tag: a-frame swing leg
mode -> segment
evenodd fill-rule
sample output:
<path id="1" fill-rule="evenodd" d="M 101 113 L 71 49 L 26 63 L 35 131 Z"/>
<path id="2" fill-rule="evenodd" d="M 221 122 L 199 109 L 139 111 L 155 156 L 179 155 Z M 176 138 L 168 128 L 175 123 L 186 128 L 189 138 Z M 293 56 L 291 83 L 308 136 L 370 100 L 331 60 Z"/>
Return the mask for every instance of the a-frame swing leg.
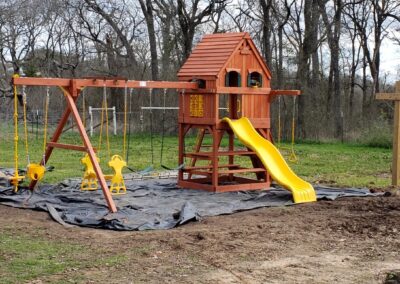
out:
<path id="1" fill-rule="evenodd" d="M 70 91 L 63 89 L 64 96 L 67 102 L 67 109 L 65 110 L 63 115 L 52 138 L 52 142 L 56 143 L 57 142 L 68 119 L 71 114 L 75 120 L 85 148 L 90 158 L 101 187 L 109 209 L 113 213 L 117 212 L 115 204 L 113 200 L 104 176 L 101 169 L 96 157 L 95 153 L 88 136 L 84 127 L 77 108 L 75 103 L 77 99 L 78 95 L 78 91 L 75 86 L 71 86 Z M 45 157 L 45 161 L 47 162 L 53 150 L 53 147 L 47 146 Z M 33 189 L 37 182 L 32 181 L 29 188 Z"/>

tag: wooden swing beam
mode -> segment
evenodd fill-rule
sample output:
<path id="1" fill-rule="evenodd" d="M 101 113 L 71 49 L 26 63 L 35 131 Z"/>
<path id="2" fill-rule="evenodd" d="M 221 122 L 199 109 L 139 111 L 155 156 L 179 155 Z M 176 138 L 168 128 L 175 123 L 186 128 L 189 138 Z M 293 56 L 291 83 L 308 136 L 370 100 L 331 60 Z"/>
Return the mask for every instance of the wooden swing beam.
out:
<path id="1" fill-rule="evenodd" d="M 134 81 L 128 80 L 99 78 L 89 79 L 72 79 L 50 78 L 41 78 L 22 77 L 13 79 L 14 86 L 56 86 L 62 89 L 67 105 L 63 113 L 56 129 L 50 141 L 46 144 L 45 159 L 41 161 L 42 165 L 47 162 L 51 155 L 54 148 L 82 151 L 87 152 L 93 165 L 95 171 L 101 187 L 109 209 L 113 213 L 118 212 L 110 192 L 101 168 L 96 158 L 94 149 L 87 134 L 78 110 L 76 104 L 78 98 L 82 89 L 86 87 L 131 88 L 145 88 L 149 89 L 153 88 L 168 89 L 166 88 L 181 89 L 198 89 L 197 83 L 191 82 L 176 82 L 154 81 Z M 75 121 L 84 146 L 76 145 L 72 145 L 57 143 L 62 133 L 63 129 L 68 119 L 72 115 Z M 32 191 L 36 185 L 37 181 L 32 181 L 29 186 Z"/>

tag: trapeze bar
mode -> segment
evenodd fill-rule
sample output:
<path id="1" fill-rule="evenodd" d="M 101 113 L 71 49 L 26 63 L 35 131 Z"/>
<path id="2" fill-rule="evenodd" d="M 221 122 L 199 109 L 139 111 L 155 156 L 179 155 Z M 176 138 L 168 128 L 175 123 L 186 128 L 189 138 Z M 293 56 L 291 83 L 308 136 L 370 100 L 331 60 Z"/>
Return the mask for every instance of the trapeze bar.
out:
<path id="1" fill-rule="evenodd" d="M 177 110 L 180 108 L 178 107 L 141 107 L 142 110 Z"/>
<path id="2" fill-rule="evenodd" d="M 90 111 L 90 110 L 94 111 L 107 110 L 104 108 L 96 108 L 89 106 L 89 113 Z M 116 106 L 107 108 L 108 111 L 115 111 L 115 107 Z"/>

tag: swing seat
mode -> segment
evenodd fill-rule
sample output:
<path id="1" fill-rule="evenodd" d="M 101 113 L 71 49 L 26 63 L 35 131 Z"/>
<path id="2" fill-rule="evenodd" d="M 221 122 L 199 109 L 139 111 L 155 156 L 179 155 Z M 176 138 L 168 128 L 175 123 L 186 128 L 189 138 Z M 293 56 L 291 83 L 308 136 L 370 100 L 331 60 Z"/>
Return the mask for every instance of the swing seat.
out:
<path id="1" fill-rule="evenodd" d="M 113 155 L 110 161 L 108 162 L 108 166 L 112 168 L 114 170 L 114 174 L 112 177 L 111 181 L 110 190 L 111 194 L 116 195 L 125 194 L 126 192 L 126 188 L 124 180 L 122 173 L 122 169 L 127 166 L 127 164 L 120 155 Z"/>
<path id="2" fill-rule="evenodd" d="M 44 176 L 46 169 L 43 165 L 31 163 L 32 164 L 28 164 L 27 169 L 27 176 L 30 180 L 34 181 L 38 181 L 41 180 Z"/>
<path id="3" fill-rule="evenodd" d="M 93 191 L 98 189 L 98 185 L 97 176 L 94 170 L 92 163 L 88 154 L 86 154 L 84 158 L 81 159 L 81 163 L 85 166 L 85 170 L 81 185 L 81 190 L 86 191 Z M 97 156 L 96 158 L 99 163 L 100 160 Z"/>
<path id="4" fill-rule="evenodd" d="M 8 179 L 11 185 L 12 184 L 15 188 L 15 192 L 19 191 L 18 190 L 17 185 L 25 179 L 25 176 L 22 176 L 17 173 L 15 174 L 17 175 L 8 178 Z"/>

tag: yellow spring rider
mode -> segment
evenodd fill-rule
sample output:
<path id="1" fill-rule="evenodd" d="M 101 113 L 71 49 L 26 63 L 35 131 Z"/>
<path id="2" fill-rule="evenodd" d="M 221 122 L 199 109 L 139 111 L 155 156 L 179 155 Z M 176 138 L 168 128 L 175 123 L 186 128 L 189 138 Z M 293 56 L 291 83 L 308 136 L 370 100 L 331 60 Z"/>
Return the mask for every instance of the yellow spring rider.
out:
<path id="1" fill-rule="evenodd" d="M 41 180 L 44 176 L 46 170 L 45 165 L 45 154 L 47 139 L 48 118 L 49 98 L 49 88 L 47 88 L 45 103 L 44 129 L 43 144 L 43 155 L 41 164 L 35 163 L 31 163 L 30 159 L 29 148 L 29 140 L 27 126 L 27 97 L 25 89 L 25 86 L 23 86 L 22 94 L 23 108 L 24 134 L 24 140 L 27 163 L 26 177 L 32 181 L 37 181 Z M 18 87 L 14 86 L 14 148 L 15 170 L 15 174 L 10 180 L 14 187 L 14 191 L 17 192 L 19 182 L 23 180 L 26 176 L 20 176 L 18 172 L 18 106 L 18 99 L 17 88 Z"/>
<path id="2" fill-rule="evenodd" d="M 108 114 L 107 95 L 106 88 L 104 85 L 103 92 L 103 101 L 102 106 L 100 127 L 99 142 L 98 151 L 100 151 L 102 142 L 102 136 L 104 120 L 104 114 L 105 112 L 106 132 L 106 140 L 108 156 L 110 157 L 108 164 L 109 167 L 113 169 L 114 173 L 113 175 L 105 175 L 106 180 L 111 180 L 110 188 L 110 192 L 114 195 L 126 194 L 126 187 L 122 173 L 123 168 L 127 166 L 127 164 L 123 158 L 119 155 L 115 155 L 111 156 L 109 136 L 109 123 Z M 85 166 L 85 170 L 83 179 L 81 185 L 81 190 L 98 190 L 98 183 L 96 174 L 89 156 L 86 154 L 84 158 L 81 159 L 81 163 Z M 125 84 L 124 103 L 124 123 L 123 146 L 123 155 L 126 156 L 126 143 L 127 121 L 127 97 L 128 89 Z M 100 158 L 96 157 L 97 161 L 100 162 Z"/>

